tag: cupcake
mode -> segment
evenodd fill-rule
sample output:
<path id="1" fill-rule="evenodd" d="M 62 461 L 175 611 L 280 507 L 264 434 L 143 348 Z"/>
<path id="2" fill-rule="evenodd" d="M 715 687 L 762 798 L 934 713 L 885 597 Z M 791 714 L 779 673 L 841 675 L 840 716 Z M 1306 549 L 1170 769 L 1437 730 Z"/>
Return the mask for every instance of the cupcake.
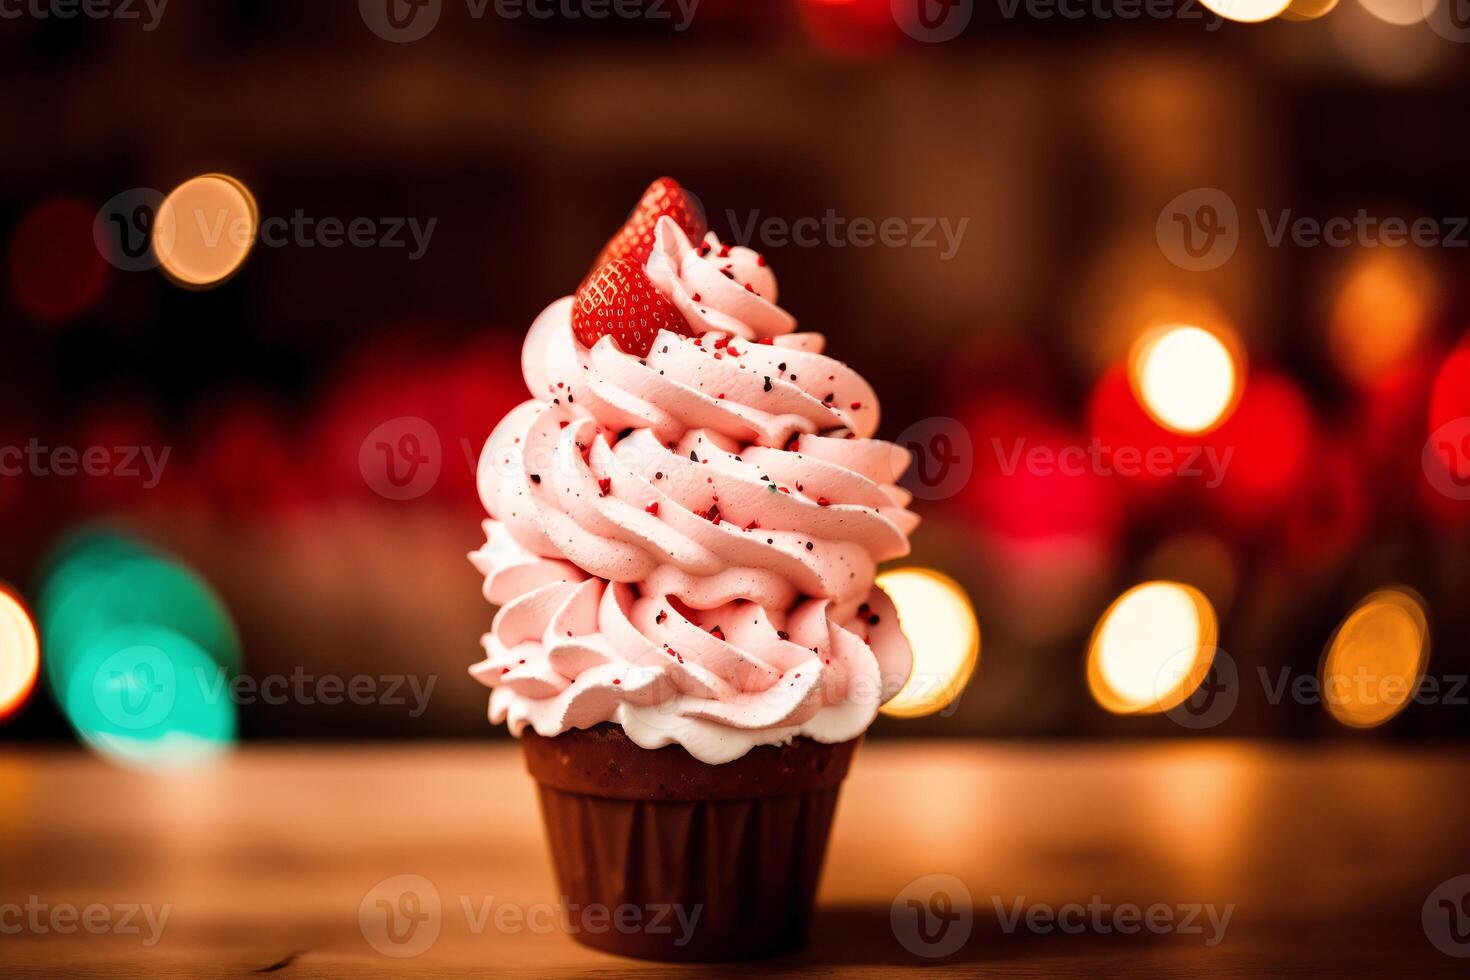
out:
<path id="1" fill-rule="evenodd" d="M 761 254 L 717 240 L 691 196 L 666 177 L 653 185 L 575 294 L 553 303 L 536 319 L 523 346 L 522 371 L 531 397 L 497 425 L 480 458 L 477 487 L 487 512 L 485 545 L 470 556 L 498 610 L 472 674 L 490 689 L 489 718 L 518 736 L 539 791 L 568 930 L 582 943 L 614 952 L 659 960 L 719 960 L 772 955 L 803 942 L 841 783 L 864 731 L 909 676 L 912 655 L 890 600 L 873 585 L 878 563 L 906 555 L 916 519 L 896 482 L 910 461 L 906 449 L 873 438 L 879 419 L 878 399 L 861 375 L 825 354 L 822 334 L 797 331 L 795 318 L 779 306 L 776 278 Z"/>

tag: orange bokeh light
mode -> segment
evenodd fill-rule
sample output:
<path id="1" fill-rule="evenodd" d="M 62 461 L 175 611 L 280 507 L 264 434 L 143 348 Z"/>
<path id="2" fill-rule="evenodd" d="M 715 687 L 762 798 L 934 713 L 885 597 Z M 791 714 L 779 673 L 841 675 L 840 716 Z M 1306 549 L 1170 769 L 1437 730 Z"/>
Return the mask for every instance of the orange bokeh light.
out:
<path id="1" fill-rule="evenodd" d="M 39 647 L 36 628 L 29 613 L 19 599 L 6 588 L 0 586 L 0 719 L 15 712 L 26 700 L 34 688 L 39 670 Z"/>

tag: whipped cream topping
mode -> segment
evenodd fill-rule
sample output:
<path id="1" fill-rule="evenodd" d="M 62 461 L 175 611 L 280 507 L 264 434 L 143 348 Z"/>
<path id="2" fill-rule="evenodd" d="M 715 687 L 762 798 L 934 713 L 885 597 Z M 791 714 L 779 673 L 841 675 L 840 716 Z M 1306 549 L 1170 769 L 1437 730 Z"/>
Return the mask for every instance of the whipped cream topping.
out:
<path id="1" fill-rule="evenodd" d="M 543 736 L 614 720 L 644 748 L 676 742 L 706 762 L 729 761 L 757 744 L 780 743 L 800 734 L 829 742 L 858 736 L 908 676 L 912 656 L 887 598 L 872 585 L 878 562 L 904 555 L 917 520 L 896 481 L 910 462 L 907 450 L 872 438 L 880 417 L 876 396 L 859 374 L 824 355 L 821 335 L 795 332 L 795 319 L 776 306 L 776 278 L 754 251 L 721 245 L 713 235 L 697 246 L 669 219 L 660 219 L 646 273 L 687 319 L 698 338 L 661 332 L 646 359 L 626 354 L 608 337 L 587 351 L 572 334 L 570 297 L 554 302 L 531 326 L 521 364 L 532 397 L 498 425 L 481 455 L 478 479 L 488 543 L 470 557 L 486 578 L 485 597 L 501 607 L 474 675 L 492 688 L 491 719 L 519 734 L 528 723 Z"/>

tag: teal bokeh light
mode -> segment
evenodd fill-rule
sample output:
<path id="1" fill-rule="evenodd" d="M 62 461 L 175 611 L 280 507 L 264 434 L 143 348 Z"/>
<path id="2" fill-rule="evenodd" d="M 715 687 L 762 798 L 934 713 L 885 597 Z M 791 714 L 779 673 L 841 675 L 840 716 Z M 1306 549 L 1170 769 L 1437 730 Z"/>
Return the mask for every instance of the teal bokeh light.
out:
<path id="1" fill-rule="evenodd" d="M 68 718 L 82 740 L 116 761 L 156 768 L 190 763 L 215 754 L 233 744 L 236 733 L 236 714 L 224 669 L 192 640 L 168 628 L 143 624 L 120 626 L 93 639 L 77 658 L 68 680 L 64 703 Z"/>
<path id="2" fill-rule="evenodd" d="M 46 684 L 82 741 L 113 760 L 153 768 L 206 757 L 234 743 L 237 712 L 227 684 L 242 665 L 239 636 L 222 600 L 209 584 L 179 561 L 124 533 L 89 528 L 66 537 L 43 562 L 39 607 Z"/>
<path id="3" fill-rule="evenodd" d="M 203 579 L 180 563 L 128 537 L 105 532 L 84 532 L 67 540 L 48 562 L 51 572 L 42 589 L 39 607 L 48 684 L 58 700 L 64 700 L 68 677 L 80 653 L 101 636 L 118 626 L 141 623 L 166 627 L 188 638 L 228 670 L 237 672 L 242 664 L 238 633 L 220 597 Z"/>

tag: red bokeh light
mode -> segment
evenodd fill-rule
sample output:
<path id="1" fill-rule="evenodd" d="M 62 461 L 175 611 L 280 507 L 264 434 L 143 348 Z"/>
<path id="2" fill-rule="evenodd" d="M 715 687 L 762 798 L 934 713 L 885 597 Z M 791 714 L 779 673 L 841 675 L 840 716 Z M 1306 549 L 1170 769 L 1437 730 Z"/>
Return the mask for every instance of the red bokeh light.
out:
<path id="1" fill-rule="evenodd" d="M 975 473 L 962 498 L 973 514 L 988 530 L 1012 539 L 1030 540 L 1072 536 L 1110 542 L 1117 534 L 1121 517 L 1116 478 L 1101 475 L 1089 465 L 1060 467 L 1054 463 L 1061 450 L 1089 445 L 1087 435 L 1013 395 L 988 398 L 968 410 L 963 418 L 976 450 Z"/>
<path id="2" fill-rule="evenodd" d="M 1230 454 L 1223 482 L 1209 497 L 1229 520 L 1254 528 L 1279 516 L 1314 464 L 1315 425 L 1309 402 L 1297 384 L 1285 376 L 1271 371 L 1256 371 L 1248 382 L 1239 404 L 1230 418 L 1204 440 L 1223 459 Z"/>
<path id="3" fill-rule="evenodd" d="M 101 297 L 108 278 L 109 266 L 98 250 L 93 235 L 96 208 L 77 198 L 64 196 L 50 199 L 36 206 L 19 221 L 10 244 L 9 265 L 11 285 L 17 304 L 30 315 L 42 321 L 61 321 L 88 310 Z"/>
<path id="4" fill-rule="evenodd" d="M 890 0 L 802 0 L 798 9 L 804 29 L 817 46 L 831 54 L 854 58 L 874 57 L 892 50 L 901 38 L 900 28 L 893 16 Z"/>

